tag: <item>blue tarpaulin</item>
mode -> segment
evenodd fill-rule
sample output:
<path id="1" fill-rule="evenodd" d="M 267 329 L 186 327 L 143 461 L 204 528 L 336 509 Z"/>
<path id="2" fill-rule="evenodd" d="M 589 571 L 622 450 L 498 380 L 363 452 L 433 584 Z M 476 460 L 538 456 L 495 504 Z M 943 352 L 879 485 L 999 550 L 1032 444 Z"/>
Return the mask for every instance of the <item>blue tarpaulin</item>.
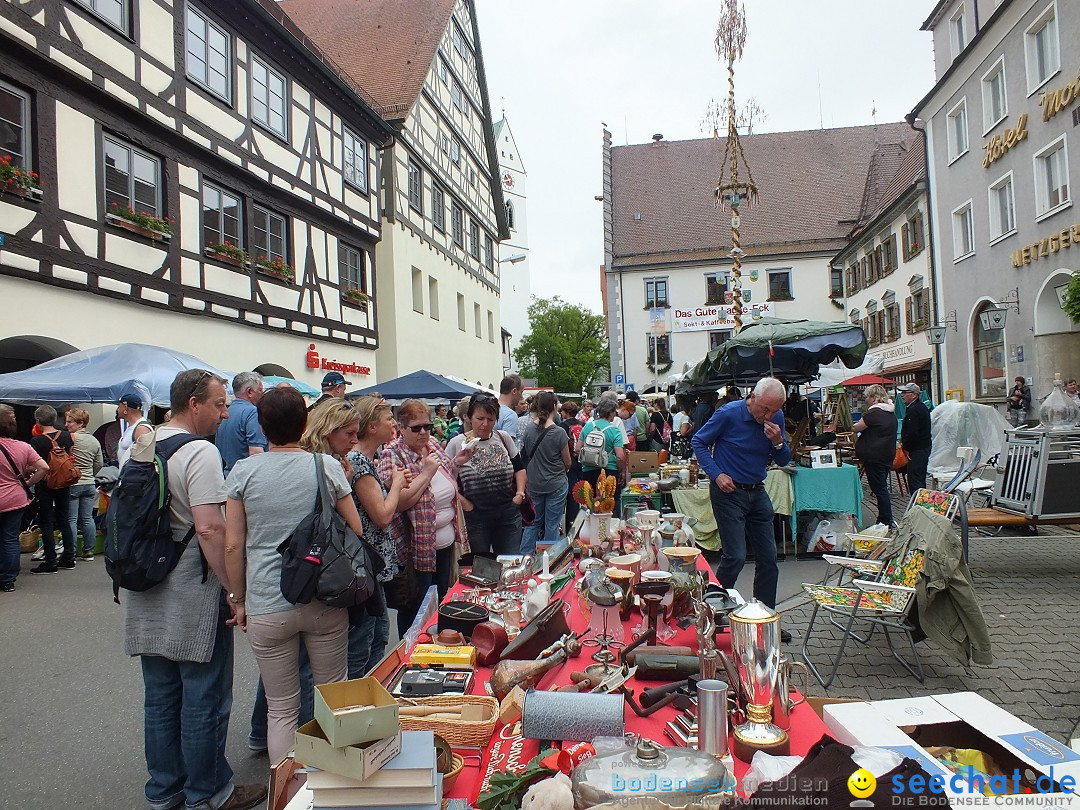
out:
<path id="1" fill-rule="evenodd" d="M 23 371 L 0 374 L 0 401 L 17 404 L 117 402 L 124 393 L 135 389 L 155 405 L 168 408 L 170 384 L 180 371 L 198 368 L 209 370 L 231 381 L 232 374 L 218 370 L 194 356 L 161 347 L 141 344 L 125 343 L 94 348 L 65 355 Z"/>

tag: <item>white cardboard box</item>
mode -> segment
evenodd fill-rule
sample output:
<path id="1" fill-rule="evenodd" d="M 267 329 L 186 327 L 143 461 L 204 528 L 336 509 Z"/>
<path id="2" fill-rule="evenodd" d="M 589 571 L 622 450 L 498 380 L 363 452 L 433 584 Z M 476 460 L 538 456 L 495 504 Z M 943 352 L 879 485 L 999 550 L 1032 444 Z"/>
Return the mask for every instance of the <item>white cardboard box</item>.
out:
<path id="1" fill-rule="evenodd" d="M 1080 784 L 1080 755 L 972 691 L 929 696 L 859 703 L 830 704 L 823 707 L 823 718 L 832 735 L 844 744 L 884 747 L 919 761 L 929 775 L 942 777 L 944 790 L 953 806 L 1010 806 L 1028 802 L 1034 807 L 1053 808 L 1080 807 L 1080 801 L 1075 792 Z M 960 748 L 978 748 L 993 757 L 1008 775 L 1011 790 L 1013 770 L 1019 771 L 1020 777 L 1053 792 L 1018 795 L 984 796 L 971 790 L 966 777 L 959 777 L 939 764 L 922 746 L 951 745 Z M 891 790 L 885 784 L 878 789 Z"/>

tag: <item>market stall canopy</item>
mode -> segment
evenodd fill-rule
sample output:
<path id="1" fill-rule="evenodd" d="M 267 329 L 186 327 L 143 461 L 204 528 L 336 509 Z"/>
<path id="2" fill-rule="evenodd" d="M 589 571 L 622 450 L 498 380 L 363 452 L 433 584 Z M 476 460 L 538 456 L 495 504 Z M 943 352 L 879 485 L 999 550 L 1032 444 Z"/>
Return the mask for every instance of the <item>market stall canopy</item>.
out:
<path id="1" fill-rule="evenodd" d="M 896 381 L 873 374 L 861 374 L 845 380 L 840 384 L 849 387 L 868 386 L 877 384 L 884 386 L 890 386 L 895 384 Z"/>
<path id="2" fill-rule="evenodd" d="M 117 402 L 124 393 L 134 388 L 155 405 L 168 408 L 170 386 L 177 374 L 184 370 L 200 368 L 215 372 L 230 382 L 233 375 L 219 370 L 191 355 L 158 346 L 130 343 L 124 343 L 89 349 L 62 356 L 22 371 L 0 374 L 0 400 L 16 404 Z"/>
<path id="3" fill-rule="evenodd" d="M 482 389 L 478 386 L 470 385 L 466 382 L 459 382 L 426 370 L 419 370 L 394 379 L 379 383 L 347 394 L 348 399 L 370 394 L 380 394 L 390 405 L 397 405 L 407 399 L 417 399 L 429 404 L 456 402 Z"/>
<path id="4" fill-rule="evenodd" d="M 839 359 L 849 368 L 856 368 L 864 361 L 868 346 L 863 329 L 844 322 L 824 322 L 763 318 L 744 327 L 742 331 L 713 350 L 687 374 L 678 387 L 679 392 L 694 393 L 727 384 L 750 385 L 762 377 L 771 375 L 784 378 L 789 384 L 806 383 L 818 376 L 819 366 Z"/>

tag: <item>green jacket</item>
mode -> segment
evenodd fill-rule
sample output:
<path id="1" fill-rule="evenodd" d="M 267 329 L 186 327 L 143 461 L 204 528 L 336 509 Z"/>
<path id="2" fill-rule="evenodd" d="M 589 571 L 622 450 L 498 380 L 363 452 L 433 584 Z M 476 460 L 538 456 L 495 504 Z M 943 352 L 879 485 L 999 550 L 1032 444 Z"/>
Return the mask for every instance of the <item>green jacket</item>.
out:
<path id="1" fill-rule="evenodd" d="M 637 426 L 635 434 L 638 448 L 643 451 L 647 449 L 642 445 L 647 439 L 647 428 L 649 421 L 649 415 L 647 409 L 643 406 L 639 404 L 635 406 L 635 414 L 637 418 Z"/>
<path id="2" fill-rule="evenodd" d="M 992 664 L 991 643 L 988 630 L 979 605 L 969 568 L 963 556 L 962 545 L 951 521 L 929 509 L 914 507 L 901 523 L 900 533 L 914 533 L 914 547 L 924 551 L 924 560 L 916 585 L 918 620 L 924 634 L 938 646 L 966 666 L 972 663 L 987 665 Z M 900 535 L 898 542 L 907 539 Z"/>

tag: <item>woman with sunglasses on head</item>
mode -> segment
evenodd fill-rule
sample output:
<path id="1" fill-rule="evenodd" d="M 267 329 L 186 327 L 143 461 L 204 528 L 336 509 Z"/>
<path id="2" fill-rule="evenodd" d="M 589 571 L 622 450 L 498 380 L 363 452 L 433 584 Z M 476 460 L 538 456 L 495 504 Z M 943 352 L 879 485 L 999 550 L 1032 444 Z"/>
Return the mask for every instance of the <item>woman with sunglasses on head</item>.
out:
<path id="1" fill-rule="evenodd" d="M 468 412 L 471 428 L 467 433 L 457 436 L 448 443 L 446 452 L 453 459 L 466 448 L 473 451 L 471 458 L 459 468 L 457 478 L 470 544 L 474 553 L 497 555 L 519 553 L 522 534 L 520 504 L 524 501 L 526 489 L 526 474 L 524 464 L 511 434 L 494 429 L 500 407 L 498 399 L 489 393 L 477 391 L 471 398 Z"/>
<path id="2" fill-rule="evenodd" d="M 377 577 L 382 584 L 389 581 L 399 573 L 400 540 L 389 527 L 405 484 L 404 474 L 388 477 L 390 487 L 384 487 L 375 470 L 373 459 L 376 448 L 392 437 L 394 425 L 389 406 L 378 396 L 365 396 L 352 401 L 340 399 L 325 402 L 311 412 L 301 445 L 312 452 L 323 452 L 333 456 L 343 465 L 363 527 L 362 537 L 383 557 L 385 568 Z M 389 639 L 389 622 L 384 599 L 381 605 L 372 605 L 366 617 L 350 627 L 349 650 L 349 675 L 350 679 L 363 677 L 371 667 L 381 659 Z"/>
<path id="3" fill-rule="evenodd" d="M 396 531 L 405 539 L 403 546 L 416 574 L 416 590 L 412 605 L 397 605 L 399 631 L 402 635 L 411 624 L 429 587 L 436 584 L 440 601 L 448 590 L 452 568 L 461 554 L 468 552 L 467 531 L 458 511 L 457 466 L 433 435 L 433 421 L 429 407 L 417 399 L 404 400 L 397 410 L 398 436 L 384 447 L 378 458 L 379 473 L 384 479 L 403 470 L 408 484 L 398 503 L 398 514 L 393 518 Z M 463 452 L 458 460 L 464 464 L 472 455 Z"/>

